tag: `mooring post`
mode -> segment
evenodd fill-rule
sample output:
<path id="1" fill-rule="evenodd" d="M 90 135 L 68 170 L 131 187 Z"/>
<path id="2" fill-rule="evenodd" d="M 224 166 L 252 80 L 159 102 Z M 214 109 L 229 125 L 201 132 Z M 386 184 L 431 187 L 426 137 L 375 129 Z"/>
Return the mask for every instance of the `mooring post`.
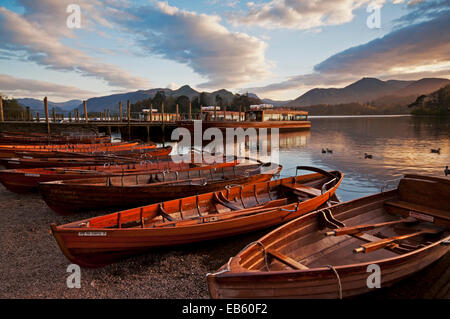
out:
<path id="1" fill-rule="evenodd" d="M 120 100 L 119 105 L 119 121 L 122 122 L 122 103 Z"/>
<path id="2" fill-rule="evenodd" d="M 180 105 L 176 104 L 176 119 L 178 122 L 179 118 L 179 106 Z"/>
<path id="3" fill-rule="evenodd" d="M 68 117 L 68 121 L 71 122 L 72 122 L 72 117 L 71 112 L 69 112 Z"/>
<path id="4" fill-rule="evenodd" d="M 202 115 L 202 105 L 200 105 L 200 120 L 203 120 Z"/>
<path id="5" fill-rule="evenodd" d="M 36 116 L 36 120 L 39 124 L 40 120 L 39 111 L 38 113 L 37 111 Z"/>
<path id="6" fill-rule="evenodd" d="M 153 104 L 151 104 L 150 107 L 150 122 L 154 121 L 153 120 Z"/>
<path id="7" fill-rule="evenodd" d="M 164 116 L 164 103 L 163 101 L 161 107 L 162 123 L 162 131 L 163 143 L 164 148 L 165 146 L 165 133 Z"/>
<path id="8" fill-rule="evenodd" d="M 189 103 L 189 120 L 192 120 L 192 115 L 191 114 L 192 110 L 191 101 Z"/>
<path id="9" fill-rule="evenodd" d="M 47 125 L 47 130 L 49 136 L 50 134 L 50 129 L 49 116 L 48 105 L 48 101 L 47 97 L 44 97 L 44 105 L 46 121 Z"/>
<path id="10" fill-rule="evenodd" d="M 150 126 L 148 125 L 146 125 L 147 133 L 147 143 L 151 142 L 150 141 Z"/>
<path id="11" fill-rule="evenodd" d="M 53 123 L 57 122 L 56 121 L 56 116 L 55 109 L 56 108 L 52 107 L 52 115 Z"/>
<path id="12" fill-rule="evenodd" d="M 216 123 L 217 120 L 217 116 L 216 118 L 217 112 L 217 108 L 216 110 L 217 106 L 215 104 L 214 107 L 214 120 Z"/>
<path id="13" fill-rule="evenodd" d="M 224 105 L 224 111 L 223 109 L 224 119 L 224 123 L 226 120 L 226 105 Z"/>
<path id="14" fill-rule="evenodd" d="M 4 120 L 3 105 L 3 99 L 1 95 L 0 98 L 0 119 L 2 123 Z"/>
<path id="15" fill-rule="evenodd" d="M 85 116 L 85 123 L 88 123 L 88 115 L 87 108 L 87 104 L 86 100 L 83 101 Z"/>
<path id="16" fill-rule="evenodd" d="M 240 123 L 241 119 L 241 110 L 242 106 L 240 104 L 239 106 L 239 118 L 238 120 Z"/>
<path id="17" fill-rule="evenodd" d="M 130 141 L 131 137 L 131 126 L 130 121 L 131 113 L 130 102 L 131 101 L 127 100 L 127 113 L 128 129 L 128 138 Z"/>

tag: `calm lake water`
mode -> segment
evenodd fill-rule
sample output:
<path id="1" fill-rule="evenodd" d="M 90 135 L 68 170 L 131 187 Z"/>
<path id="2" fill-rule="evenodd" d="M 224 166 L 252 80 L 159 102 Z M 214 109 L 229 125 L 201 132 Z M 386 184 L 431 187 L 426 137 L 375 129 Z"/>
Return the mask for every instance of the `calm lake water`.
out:
<path id="1" fill-rule="evenodd" d="M 375 116 L 373 117 L 319 117 L 311 119 L 312 125 L 310 132 L 280 133 L 280 162 L 283 166 L 282 177 L 294 175 L 296 165 L 303 165 L 314 166 L 330 170 L 340 170 L 346 175 L 338 191 L 339 198 L 345 201 L 378 192 L 387 181 L 401 178 L 405 174 L 428 174 L 444 176 L 444 167 L 450 164 L 450 118 L 421 118 L 406 116 Z M 322 148 L 332 149 L 333 153 L 322 154 Z M 431 153 L 431 148 L 436 149 L 440 148 L 440 154 Z M 372 154 L 373 159 L 365 159 L 364 153 Z M 395 182 L 391 182 L 391 187 L 396 187 Z"/>

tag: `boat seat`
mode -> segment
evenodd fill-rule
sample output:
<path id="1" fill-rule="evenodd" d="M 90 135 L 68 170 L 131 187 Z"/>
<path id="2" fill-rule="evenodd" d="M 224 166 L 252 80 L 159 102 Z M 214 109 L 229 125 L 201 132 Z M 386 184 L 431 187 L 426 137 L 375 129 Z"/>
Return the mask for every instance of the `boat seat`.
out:
<path id="1" fill-rule="evenodd" d="M 269 249 L 267 249 L 266 252 L 268 255 L 272 257 L 286 265 L 294 269 L 303 270 L 309 269 L 308 267 L 283 254 L 275 250 Z"/>
<path id="2" fill-rule="evenodd" d="M 393 200 L 385 202 L 385 205 L 388 206 L 394 207 L 416 212 L 421 213 L 449 221 L 450 221 L 450 215 L 448 212 L 441 210 L 436 209 L 421 205 L 403 201 L 399 200 Z"/>
<path id="3" fill-rule="evenodd" d="M 301 184 L 293 184 L 296 186 L 286 185 L 288 184 L 283 184 L 281 185 L 294 193 L 294 194 L 298 195 L 298 192 L 306 194 L 314 197 L 322 195 L 322 193 L 319 189 L 308 186 Z"/>

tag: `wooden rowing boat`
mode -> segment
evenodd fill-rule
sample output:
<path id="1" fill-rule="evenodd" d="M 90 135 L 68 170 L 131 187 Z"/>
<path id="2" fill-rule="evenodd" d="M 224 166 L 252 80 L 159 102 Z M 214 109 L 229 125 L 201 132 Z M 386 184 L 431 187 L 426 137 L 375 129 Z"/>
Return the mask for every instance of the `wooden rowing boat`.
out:
<path id="1" fill-rule="evenodd" d="M 154 144 L 144 144 L 138 145 L 138 142 L 131 142 L 129 143 L 115 143 L 93 144 L 81 144 L 59 145 L 0 145 L 0 158 L 5 158 L 14 157 L 19 152 L 24 152 L 33 153 L 37 155 L 41 153 L 44 157 L 47 153 L 49 157 L 51 153 L 59 152 L 70 153 L 88 153 L 102 151 L 110 151 L 125 150 L 133 148 L 154 148 L 157 146 Z"/>
<path id="2" fill-rule="evenodd" d="M 40 136 L 20 135 L 9 134 L 5 133 L 0 133 L 0 144 L 53 144 L 88 144 L 107 143 L 111 141 L 111 137 L 107 136 L 61 136 L 63 135 L 53 136 L 44 135 Z"/>
<path id="3" fill-rule="evenodd" d="M 51 229 L 62 251 L 70 261 L 84 267 L 98 267 L 128 256 L 140 253 L 154 247 L 170 246 L 198 242 L 245 233 L 281 224 L 317 208 L 330 199 L 342 181 L 343 175 L 339 172 L 324 172 L 316 173 L 265 182 L 230 187 L 219 191 L 168 201 L 58 226 L 52 224 Z"/>
<path id="4" fill-rule="evenodd" d="M 380 287 L 386 287 L 422 269 L 449 252 L 450 234 L 450 179 L 408 175 L 401 180 L 397 189 L 366 197 L 316 211 L 298 218 L 280 227 L 258 240 L 248 245 L 217 272 L 206 276 L 211 298 L 333 298 L 354 296 L 374 290 L 372 285 L 377 283 L 374 278 L 370 278 L 375 268 L 380 270 Z"/>
<path id="5" fill-rule="evenodd" d="M 117 176 L 141 173 L 153 173 L 165 171 L 193 169 L 199 167 L 219 168 L 223 166 L 228 166 L 237 165 L 239 161 L 226 162 L 222 161 L 196 164 L 183 162 L 177 163 L 168 158 L 156 158 L 155 160 L 129 164 L 115 165 L 109 165 L 66 167 L 33 168 L 29 169 L 16 169 L 0 170 L 0 182 L 9 190 L 13 192 L 22 194 L 32 192 L 38 190 L 39 183 L 60 180 L 64 180 L 88 178 L 103 176 Z"/>
<path id="6" fill-rule="evenodd" d="M 267 164 L 253 164 L 235 165 L 218 169 L 203 168 L 192 170 L 167 172 L 151 174 L 141 174 L 112 177 L 104 177 L 63 181 L 48 182 L 39 184 L 41 194 L 48 206 L 58 213 L 65 215 L 81 211 L 122 207 L 126 208 L 139 206 L 186 196 L 191 196 L 224 188 L 228 185 L 251 183 L 270 180 L 274 174 L 278 173 L 282 166 Z"/>
<path id="7" fill-rule="evenodd" d="M 161 148 L 136 148 L 128 150 L 122 150 L 103 152 L 83 153 L 47 152 L 51 157 L 42 156 L 42 154 L 22 152 L 17 153 L 21 157 L 7 158 L 0 158 L 0 164 L 7 169 L 20 169 L 33 168 L 56 167 L 70 167 L 79 166 L 102 165 L 109 163 L 134 163 L 145 160 L 149 160 L 168 156 L 173 148 L 169 146 Z"/>

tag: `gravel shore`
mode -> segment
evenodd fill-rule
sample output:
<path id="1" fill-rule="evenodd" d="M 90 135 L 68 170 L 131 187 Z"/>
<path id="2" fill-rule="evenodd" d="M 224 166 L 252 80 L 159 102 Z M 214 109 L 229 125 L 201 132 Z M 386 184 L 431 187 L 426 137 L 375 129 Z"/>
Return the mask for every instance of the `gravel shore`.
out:
<path id="1" fill-rule="evenodd" d="M 81 288 L 68 289 L 65 281 L 70 274 L 65 271 L 70 263 L 61 252 L 50 231 L 49 225 L 53 223 L 62 224 L 89 217 L 91 214 L 82 214 L 65 217 L 58 215 L 49 209 L 38 194 L 18 195 L 10 192 L 0 185 L 0 298 L 209 298 L 205 280 L 205 274 L 216 270 L 248 243 L 262 236 L 267 230 L 241 236 L 171 249 L 159 249 L 98 269 L 81 269 Z M 402 281 L 392 287 L 379 290 L 361 297 L 362 298 L 450 298 L 450 253 L 445 257 L 412 277 Z"/>

